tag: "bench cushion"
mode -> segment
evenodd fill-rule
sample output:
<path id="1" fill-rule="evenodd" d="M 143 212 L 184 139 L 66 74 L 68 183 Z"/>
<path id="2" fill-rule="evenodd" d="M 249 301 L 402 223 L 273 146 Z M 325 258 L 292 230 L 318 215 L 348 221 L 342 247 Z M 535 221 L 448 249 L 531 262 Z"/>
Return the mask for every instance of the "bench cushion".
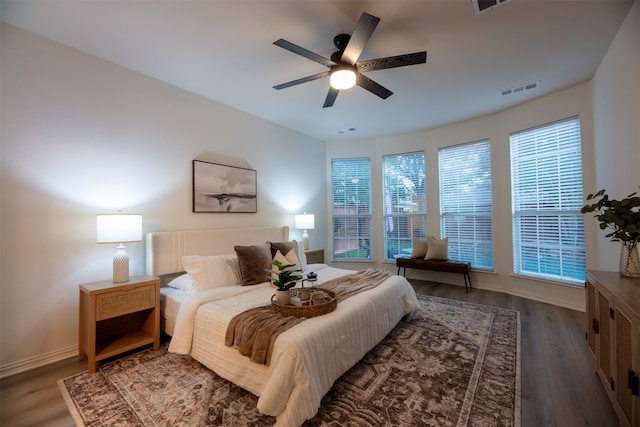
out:
<path id="1" fill-rule="evenodd" d="M 472 268 L 470 262 L 446 260 L 429 260 L 405 258 L 397 258 L 396 263 L 397 267 L 411 268 L 418 269 L 464 274 L 468 274 Z"/>

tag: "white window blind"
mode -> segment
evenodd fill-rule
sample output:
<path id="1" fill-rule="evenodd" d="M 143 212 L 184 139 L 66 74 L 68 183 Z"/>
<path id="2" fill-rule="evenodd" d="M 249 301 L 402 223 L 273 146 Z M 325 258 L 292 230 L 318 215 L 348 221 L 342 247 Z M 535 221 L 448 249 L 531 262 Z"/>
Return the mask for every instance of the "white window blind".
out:
<path id="1" fill-rule="evenodd" d="M 490 141 L 487 140 L 438 149 L 439 161 L 441 235 L 448 238 L 448 254 L 450 259 L 470 262 L 474 268 L 493 269 L 494 265 L 493 252 L 492 182 L 491 175 Z"/>
<path id="2" fill-rule="evenodd" d="M 423 152 L 411 153 L 383 156 L 383 181 L 384 203 L 383 209 L 385 241 L 385 260 L 393 260 L 398 257 L 410 256 L 412 251 L 412 237 L 422 238 L 426 237 L 426 196 L 425 173 L 425 160 Z"/>
<path id="3" fill-rule="evenodd" d="M 372 232 L 371 223 L 371 172 L 369 159 L 337 159 L 332 161 L 332 208 L 333 230 L 333 260 L 362 260 L 371 258 L 371 236 Z"/>
<path id="4" fill-rule="evenodd" d="M 582 285 L 585 277 L 585 257 L 583 216 L 580 212 L 583 202 L 580 119 L 576 117 L 510 135 L 511 154 L 514 268 L 515 273 Z"/>

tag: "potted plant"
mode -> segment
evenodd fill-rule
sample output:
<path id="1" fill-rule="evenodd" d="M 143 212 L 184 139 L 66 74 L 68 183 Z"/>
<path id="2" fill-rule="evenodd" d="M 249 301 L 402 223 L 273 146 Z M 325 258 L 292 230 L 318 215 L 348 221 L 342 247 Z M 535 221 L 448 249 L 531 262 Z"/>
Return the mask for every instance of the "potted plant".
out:
<path id="1" fill-rule="evenodd" d="M 593 202 L 582 207 L 581 214 L 595 212 L 594 217 L 600 222 L 599 227 L 603 230 L 610 229 L 609 233 L 604 236 L 614 242 L 622 242 L 619 271 L 622 276 L 633 277 L 640 277 L 640 263 L 638 255 L 638 243 L 640 239 L 640 196 L 635 192 L 621 200 L 611 199 L 604 189 L 594 194 L 589 194 L 586 199 Z"/>
<path id="2" fill-rule="evenodd" d="M 267 278 L 277 287 L 276 296 L 276 302 L 281 305 L 286 305 L 290 303 L 289 295 L 290 296 L 289 290 L 295 286 L 297 281 L 302 279 L 301 270 L 292 268 L 297 264 L 284 264 L 278 260 L 273 260 L 272 265 L 276 268 L 270 269 L 266 269 L 265 272 L 271 273 Z"/>

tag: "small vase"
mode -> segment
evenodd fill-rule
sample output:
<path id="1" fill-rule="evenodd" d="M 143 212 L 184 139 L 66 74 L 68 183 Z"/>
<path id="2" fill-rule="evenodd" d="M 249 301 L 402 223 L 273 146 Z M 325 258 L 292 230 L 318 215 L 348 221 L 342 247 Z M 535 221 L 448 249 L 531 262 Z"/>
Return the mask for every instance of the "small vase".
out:
<path id="1" fill-rule="evenodd" d="M 288 290 L 276 290 L 276 303 L 279 305 L 286 305 L 290 304 L 290 291 Z"/>
<path id="2" fill-rule="evenodd" d="M 640 261 L 638 252 L 638 248 L 637 244 L 629 245 L 631 244 L 623 244 L 621 250 L 620 258 L 619 271 L 621 276 L 636 278 L 640 278 Z"/>

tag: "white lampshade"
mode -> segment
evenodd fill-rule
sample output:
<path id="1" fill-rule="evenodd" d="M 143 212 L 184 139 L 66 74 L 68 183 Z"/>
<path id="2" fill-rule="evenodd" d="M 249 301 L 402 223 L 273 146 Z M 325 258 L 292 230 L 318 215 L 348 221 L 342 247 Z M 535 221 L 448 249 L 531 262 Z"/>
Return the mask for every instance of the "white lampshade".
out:
<path id="1" fill-rule="evenodd" d="M 315 218 L 314 214 L 309 214 L 305 213 L 303 214 L 299 214 L 295 215 L 295 228 L 305 230 L 314 229 L 315 223 Z"/>
<path id="2" fill-rule="evenodd" d="M 97 214 L 97 243 L 122 243 L 140 241 L 142 240 L 142 217 L 140 214 L 119 213 L 115 214 Z"/>
<path id="3" fill-rule="evenodd" d="M 356 84 L 356 74 L 352 68 L 344 68 L 340 67 L 342 68 L 337 68 L 331 73 L 330 78 L 330 85 L 335 89 L 343 90 L 348 89 L 352 87 Z"/>
<path id="4" fill-rule="evenodd" d="M 294 227 L 297 229 L 302 229 L 303 231 L 302 237 L 303 247 L 305 250 L 309 250 L 309 236 L 307 232 L 308 229 L 314 229 L 315 223 L 315 218 L 314 214 L 303 213 L 295 215 L 294 220 Z"/>
<path id="5" fill-rule="evenodd" d="M 97 214 L 97 235 L 96 239 L 97 243 L 118 243 L 117 250 L 113 259 L 113 283 L 127 282 L 129 279 L 129 259 L 125 249 L 124 243 L 129 242 L 134 242 L 142 240 L 142 217 L 140 214 L 119 213 L 115 214 Z"/>

